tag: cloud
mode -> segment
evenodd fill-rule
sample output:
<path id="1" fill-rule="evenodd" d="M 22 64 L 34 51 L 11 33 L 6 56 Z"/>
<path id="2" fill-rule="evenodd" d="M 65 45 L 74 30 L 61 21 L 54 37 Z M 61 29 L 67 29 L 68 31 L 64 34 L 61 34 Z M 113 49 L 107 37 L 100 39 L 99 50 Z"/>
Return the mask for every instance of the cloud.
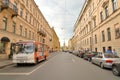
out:
<path id="1" fill-rule="evenodd" d="M 36 3 L 39 7 L 41 11 L 51 27 L 55 27 L 55 31 L 56 31 L 61 43 L 62 46 L 65 40 L 66 44 L 67 42 L 72 36 L 73 32 L 73 28 L 79 14 L 83 4 L 84 4 L 85 0 L 35 0 Z"/>

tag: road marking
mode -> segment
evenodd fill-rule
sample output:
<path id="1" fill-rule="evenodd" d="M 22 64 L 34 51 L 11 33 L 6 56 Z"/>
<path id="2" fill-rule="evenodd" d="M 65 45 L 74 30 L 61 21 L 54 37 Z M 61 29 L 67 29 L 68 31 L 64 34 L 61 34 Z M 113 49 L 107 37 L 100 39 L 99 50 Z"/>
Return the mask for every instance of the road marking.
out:
<path id="1" fill-rule="evenodd" d="M 26 73 L 0 73 L 0 75 L 22 75 L 27 76 L 31 74 L 37 70 L 38 69 L 42 67 L 50 61 L 58 55 L 56 55 L 54 56 L 49 60 L 45 62 L 30 72 Z"/>
<path id="2" fill-rule="evenodd" d="M 28 73 L 0 73 L 0 75 L 28 75 Z"/>
<path id="3" fill-rule="evenodd" d="M 42 67 L 50 61 L 58 55 L 56 55 L 50 59 L 51 60 L 47 61 L 39 66 L 35 69 L 28 73 L 28 75 L 32 74 L 34 72 L 38 69 Z"/>
<path id="4" fill-rule="evenodd" d="M 75 63 L 75 59 L 72 58 L 73 63 Z"/>

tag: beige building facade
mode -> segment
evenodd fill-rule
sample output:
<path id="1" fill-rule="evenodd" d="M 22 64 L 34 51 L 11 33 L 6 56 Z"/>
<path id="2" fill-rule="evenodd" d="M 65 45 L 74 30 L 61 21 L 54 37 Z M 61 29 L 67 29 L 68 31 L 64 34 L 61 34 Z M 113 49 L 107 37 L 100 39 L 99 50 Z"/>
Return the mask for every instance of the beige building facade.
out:
<path id="1" fill-rule="evenodd" d="M 73 44 L 75 44 L 75 40 L 74 35 L 70 40 L 69 38 L 68 45 L 68 49 L 71 50 L 75 50 L 75 46 L 77 46 Z"/>
<path id="2" fill-rule="evenodd" d="M 51 41 L 52 37 L 51 29 L 48 23 L 44 17 L 40 10 L 34 1 L 35 0 L 0 0 L 0 59 L 7 59 L 10 54 L 13 54 L 11 53 L 12 49 L 12 44 L 13 46 L 15 42 L 22 40 L 32 40 L 39 41 L 46 44 L 50 47 L 51 47 L 52 43 Z"/>
<path id="3" fill-rule="evenodd" d="M 51 28 L 52 32 L 52 46 L 51 51 L 59 51 L 60 49 L 60 44 L 59 39 L 54 29 L 54 28 L 55 27 Z"/>
<path id="4" fill-rule="evenodd" d="M 72 50 L 72 39 L 69 39 L 68 44 L 68 49 L 71 50 Z"/>
<path id="5" fill-rule="evenodd" d="M 80 13 L 78 18 L 75 24 L 74 28 L 75 44 L 76 42 L 75 47 L 77 49 L 82 49 L 86 50 L 89 49 L 93 51 L 105 52 L 108 49 L 106 48 L 110 48 L 111 50 L 115 49 L 120 55 L 120 0 L 86 0 L 82 9 L 81 13 Z"/>

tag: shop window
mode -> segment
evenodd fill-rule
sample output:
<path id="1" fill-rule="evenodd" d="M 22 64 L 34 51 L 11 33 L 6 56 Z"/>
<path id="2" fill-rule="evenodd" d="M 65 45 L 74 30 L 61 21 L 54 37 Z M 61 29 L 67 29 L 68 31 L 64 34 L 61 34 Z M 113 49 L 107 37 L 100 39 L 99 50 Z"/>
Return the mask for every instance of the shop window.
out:
<path id="1" fill-rule="evenodd" d="M 107 48 L 103 47 L 103 51 L 105 54 L 106 50 L 106 49 Z"/>
<path id="2" fill-rule="evenodd" d="M 4 54 L 5 52 L 5 43 L 0 42 L 0 54 Z"/>

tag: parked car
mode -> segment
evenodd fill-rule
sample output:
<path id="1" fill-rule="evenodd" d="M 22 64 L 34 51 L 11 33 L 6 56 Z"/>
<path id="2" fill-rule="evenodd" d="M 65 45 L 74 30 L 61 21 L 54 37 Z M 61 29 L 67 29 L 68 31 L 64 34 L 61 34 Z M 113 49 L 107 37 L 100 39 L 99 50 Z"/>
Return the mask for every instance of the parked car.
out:
<path id="1" fill-rule="evenodd" d="M 69 53 L 73 53 L 73 50 L 69 50 Z"/>
<path id="2" fill-rule="evenodd" d="M 74 50 L 73 53 L 74 55 L 78 56 L 79 54 L 79 50 Z"/>
<path id="3" fill-rule="evenodd" d="M 84 50 L 80 50 L 78 56 L 82 58 L 84 57 L 85 51 Z"/>
<path id="4" fill-rule="evenodd" d="M 120 76 L 120 61 L 118 62 L 116 62 L 112 64 L 112 71 L 114 75 L 119 76 Z"/>
<path id="5" fill-rule="evenodd" d="M 98 65 L 102 68 L 112 68 L 112 64 L 115 62 L 120 61 L 120 58 L 119 57 L 114 55 L 114 54 L 103 53 L 99 53 L 94 57 L 92 57 L 92 61 L 91 62 Z"/>
<path id="6" fill-rule="evenodd" d="M 94 52 L 88 51 L 84 53 L 84 59 L 90 61 L 91 61 L 92 57 L 93 57 L 98 54 L 98 52 Z"/>

